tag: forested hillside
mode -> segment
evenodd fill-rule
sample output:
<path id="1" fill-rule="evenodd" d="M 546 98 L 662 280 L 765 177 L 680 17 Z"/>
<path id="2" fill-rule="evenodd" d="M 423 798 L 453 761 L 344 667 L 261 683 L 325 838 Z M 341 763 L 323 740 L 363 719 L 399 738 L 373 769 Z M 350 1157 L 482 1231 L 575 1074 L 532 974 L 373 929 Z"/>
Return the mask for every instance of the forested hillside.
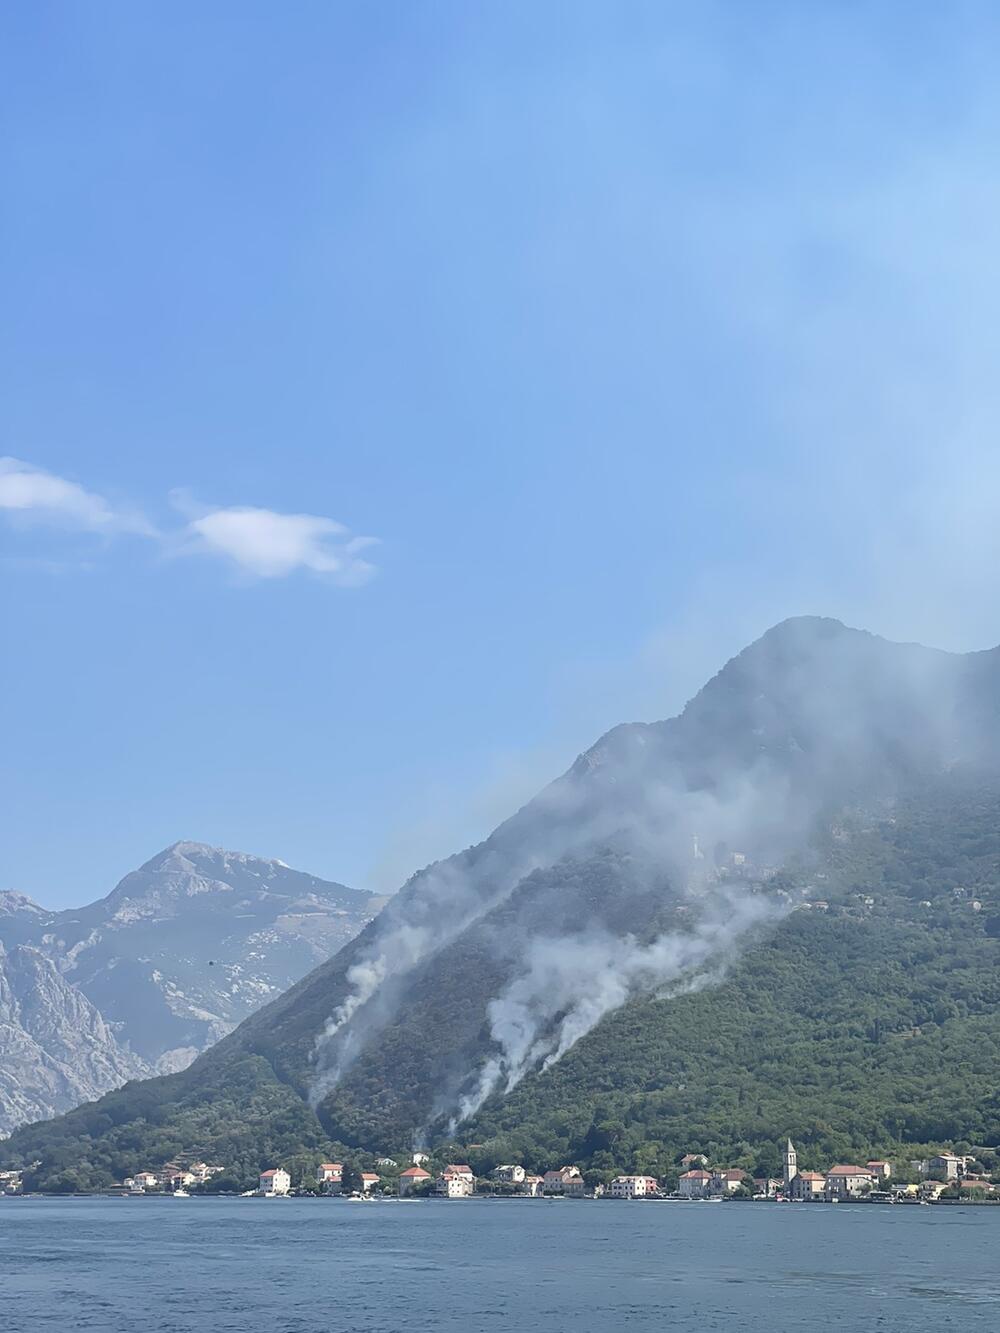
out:
<path id="1" fill-rule="evenodd" d="M 56 1121 L 17 1132 L 0 1157 L 33 1168 L 28 1182 L 46 1188 L 100 1184 L 185 1152 L 216 1159 L 242 1181 L 286 1156 L 401 1154 L 418 1139 L 442 1148 L 454 1141 L 478 1167 L 508 1158 L 536 1168 L 571 1159 L 596 1172 L 638 1166 L 665 1173 L 681 1151 L 704 1149 L 733 1165 L 752 1165 L 790 1133 L 806 1163 L 962 1139 L 995 1144 L 1000 1128 L 994 1088 L 1000 1063 L 1000 803 L 997 653 L 960 657 L 883 641 L 828 621 L 803 620 L 776 627 L 722 670 L 675 720 L 614 730 L 483 844 L 418 874 L 359 937 L 179 1074 L 126 1088 Z"/>
<path id="2" fill-rule="evenodd" d="M 829 840 L 825 878 L 800 874 L 782 877 L 794 898 L 827 901 L 828 908 L 800 906 L 716 988 L 668 1000 L 642 999 L 613 1015 L 546 1074 L 529 1078 L 507 1099 L 466 1129 L 467 1139 L 485 1141 L 500 1160 L 581 1160 L 593 1167 L 669 1170 L 678 1151 L 705 1151 L 714 1160 L 749 1166 L 790 1133 L 806 1166 L 891 1152 L 911 1143 L 1000 1143 L 1000 914 L 1000 786 L 965 771 L 902 801 L 896 812 L 869 827 L 859 817 Z"/>
<path id="3" fill-rule="evenodd" d="M 796 905 L 769 937 L 750 950 L 720 985 L 668 999 L 640 998 L 608 1017 L 548 1072 L 529 1076 L 508 1099 L 489 1104 L 459 1135 L 478 1163 L 516 1159 L 536 1168 L 569 1159 L 597 1172 L 633 1168 L 668 1174 L 681 1151 L 701 1151 L 742 1166 L 765 1162 L 782 1136 L 791 1133 L 806 1164 L 895 1152 L 909 1145 L 1000 1142 L 1000 1103 L 996 1094 L 1000 1042 L 1000 783 L 963 770 L 901 800 L 897 808 L 873 820 L 856 813 L 833 829 L 812 869 L 783 872 L 775 886 Z M 279 1079 L 266 1059 L 234 1050 L 200 1070 L 127 1087 L 61 1119 L 22 1130 L 5 1146 L 4 1160 L 43 1163 L 30 1180 L 44 1188 L 78 1188 L 108 1183 L 146 1164 L 192 1151 L 227 1164 L 227 1178 L 246 1183 L 263 1165 L 280 1159 L 404 1151 L 407 1136 L 331 1138 L 298 1093 Z"/>

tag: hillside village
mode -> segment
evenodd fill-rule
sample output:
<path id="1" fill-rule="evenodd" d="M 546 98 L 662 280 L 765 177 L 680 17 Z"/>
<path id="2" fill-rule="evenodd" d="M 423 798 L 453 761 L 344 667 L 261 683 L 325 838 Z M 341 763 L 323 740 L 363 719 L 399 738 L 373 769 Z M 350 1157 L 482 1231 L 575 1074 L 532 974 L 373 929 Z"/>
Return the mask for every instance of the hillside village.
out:
<path id="1" fill-rule="evenodd" d="M 375 1197 L 465 1199 L 475 1196 L 578 1199 L 665 1200 L 680 1202 L 760 1201 L 792 1203 L 881 1203 L 1000 1202 L 1000 1174 L 990 1175 L 974 1154 L 946 1151 L 896 1164 L 887 1159 L 872 1159 L 863 1164 L 837 1163 L 820 1170 L 800 1169 L 795 1145 L 788 1138 L 781 1154 L 781 1176 L 755 1176 L 745 1170 L 711 1164 L 705 1153 L 684 1153 L 674 1176 L 662 1178 L 646 1174 L 621 1174 L 606 1182 L 588 1179 L 577 1165 L 565 1165 L 534 1175 L 519 1163 L 501 1163 L 478 1177 L 469 1163 L 434 1163 L 427 1152 L 413 1152 L 403 1166 L 394 1158 L 375 1159 L 379 1170 L 358 1170 L 341 1162 L 322 1162 L 310 1174 L 294 1179 L 291 1171 L 280 1165 L 261 1170 L 255 1187 L 240 1190 L 220 1188 L 228 1182 L 227 1167 L 196 1161 L 185 1164 L 174 1162 L 136 1173 L 105 1193 L 129 1195 L 239 1194 L 243 1197 L 278 1198 L 313 1195 L 367 1200 Z M 0 1194 L 22 1194 L 22 1172 L 0 1172 Z"/>

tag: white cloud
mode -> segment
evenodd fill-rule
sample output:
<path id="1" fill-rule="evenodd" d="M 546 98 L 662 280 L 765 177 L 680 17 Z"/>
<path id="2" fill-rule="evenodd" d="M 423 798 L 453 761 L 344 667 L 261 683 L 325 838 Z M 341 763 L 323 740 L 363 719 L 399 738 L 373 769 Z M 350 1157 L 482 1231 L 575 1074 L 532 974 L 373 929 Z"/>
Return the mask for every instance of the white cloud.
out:
<path id="1" fill-rule="evenodd" d="M 45 522 L 65 529 L 111 536 L 130 533 L 152 538 L 175 552 L 216 556 L 225 559 L 247 576 L 263 579 L 282 578 L 304 569 L 342 586 L 360 586 L 373 576 L 376 567 L 361 554 L 377 543 L 375 539 L 353 535 L 342 523 L 319 515 L 282 513 L 265 508 L 245 506 L 211 508 L 197 504 L 183 491 L 174 491 L 170 498 L 187 520 L 180 532 L 158 532 L 140 512 L 114 505 L 105 497 L 44 469 L 11 457 L 0 457 L 0 511 L 20 521 Z"/>
<path id="2" fill-rule="evenodd" d="M 153 529 L 139 513 L 115 508 L 103 497 L 59 476 L 12 457 L 0 457 L 0 510 L 29 519 L 48 521 L 66 527 L 107 534 L 129 532 L 144 535 L 153 535 Z"/>
<path id="3" fill-rule="evenodd" d="M 258 578 L 282 578 L 302 569 L 321 575 L 343 586 L 358 586 L 372 577 L 376 568 L 360 554 L 375 543 L 375 539 L 352 536 L 347 528 L 330 518 L 306 514 L 286 514 L 257 507 L 231 507 L 204 511 L 191 516 L 181 550 L 224 557 L 245 573 Z M 190 510 L 190 504 L 181 497 L 174 497 L 179 506 Z"/>

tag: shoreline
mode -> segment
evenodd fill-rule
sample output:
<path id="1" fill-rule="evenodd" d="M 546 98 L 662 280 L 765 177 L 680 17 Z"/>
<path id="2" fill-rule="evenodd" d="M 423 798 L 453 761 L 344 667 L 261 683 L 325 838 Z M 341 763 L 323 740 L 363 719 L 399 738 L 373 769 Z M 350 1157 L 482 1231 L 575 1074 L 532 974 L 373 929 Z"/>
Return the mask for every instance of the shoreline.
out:
<path id="1" fill-rule="evenodd" d="M 392 1204 L 519 1203 L 577 1204 L 594 1203 L 657 1205 L 662 1204 L 694 1205 L 716 1203 L 742 1206 L 793 1207 L 850 1209 L 855 1206 L 878 1208 L 967 1207 L 1000 1207 L 1000 1198 L 974 1198 L 874 1200 L 863 1198 L 828 1201 L 757 1199 L 692 1199 L 677 1197 L 622 1199 L 609 1197 L 595 1198 L 589 1197 L 494 1195 L 486 1194 L 451 1199 L 433 1196 L 425 1198 L 401 1198 L 389 1195 L 341 1196 L 296 1194 L 266 1197 L 219 1193 L 184 1196 L 189 1200 L 212 1201 L 241 1201 L 249 1204 L 279 1201 L 311 1202 L 325 1204 L 344 1204 L 354 1202 Z M 33 1193 L 0 1195 L 0 1203 L 11 1202 L 93 1200 L 140 1202 L 162 1202 L 175 1199 L 171 1193 L 122 1194 L 110 1190 L 66 1193 Z"/>

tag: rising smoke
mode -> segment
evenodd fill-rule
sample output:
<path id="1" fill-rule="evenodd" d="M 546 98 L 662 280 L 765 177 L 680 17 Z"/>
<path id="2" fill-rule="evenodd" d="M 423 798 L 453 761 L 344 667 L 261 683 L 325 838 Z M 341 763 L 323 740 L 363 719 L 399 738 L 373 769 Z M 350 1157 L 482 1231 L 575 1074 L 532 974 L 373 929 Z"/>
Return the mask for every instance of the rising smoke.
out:
<path id="1" fill-rule="evenodd" d="M 752 928 L 774 921 L 786 910 L 772 898 L 740 892 L 730 886 L 720 893 L 691 931 L 665 933 L 646 946 L 631 936 L 618 937 L 594 930 L 579 936 L 537 940 L 529 948 L 525 970 L 488 1007 L 491 1039 L 499 1050 L 486 1061 L 473 1088 L 462 1096 L 447 1129 L 449 1136 L 500 1087 L 507 1094 L 534 1068 L 546 1069 L 556 1063 L 607 1014 L 623 1006 L 632 996 L 691 988 L 719 979 Z"/>
<path id="2" fill-rule="evenodd" d="M 348 993 L 329 1018 L 314 1043 L 315 1072 L 308 1097 L 314 1108 L 336 1088 L 370 1037 L 392 1019 L 401 983 L 417 966 L 444 949 L 478 919 L 501 903 L 528 875 L 551 864 L 579 844 L 586 828 L 593 837 L 611 832 L 613 821 L 608 815 L 592 814 L 581 828 L 579 792 L 563 778 L 546 789 L 531 806 L 508 821 L 481 847 L 430 867 L 414 876 L 382 913 L 360 958 L 346 971 Z"/>
<path id="3" fill-rule="evenodd" d="M 370 1039 L 395 1018 L 406 977 L 514 894 L 533 873 L 588 856 L 611 840 L 639 882 L 653 872 L 677 894 L 703 891 L 707 865 L 695 852 L 699 833 L 707 847 L 718 841 L 738 841 L 753 827 L 773 845 L 775 835 L 787 840 L 800 819 L 786 782 L 758 767 L 753 774 L 720 784 L 714 792 L 684 790 L 680 774 L 660 770 L 657 779 L 622 782 L 616 758 L 596 746 L 579 766 L 501 828 L 485 846 L 419 873 L 384 913 L 370 942 L 346 972 L 347 994 L 328 1019 L 315 1044 L 310 1102 L 317 1107 L 340 1083 Z M 497 1086 L 513 1087 L 531 1067 L 556 1061 L 606 1014 L 635 994 L 657 988 L 737 949 L 741 934 L 769 915 L 765 900 L 733 886 L 725 899 L 698 906 L 702 915 L 693 929 L 640 946 L 633 937 L 613 935 L 596 919 L 584 934 L 535 939 L 522 957 L 523 975 L 490 1004 L 489 1021 L 498 1052 L 481 1072 L 474 1091 L 441 1090 L 452 1104 L 437 1106 L 438 1114 L 466 1118 Z M 623 900 L 637 889 L 627 878 L 620 887 Z M 639 753 L 646 747 L 639 731 Z"/>
<path id="4" fill-rule="evenodd" d="M 758 887 L 792 850 L 801 849 L 821 812 L 890 793 L 895 782 L 962 752 L 966 738 L 956 726 L 955 659 L 910 645 L 893 645 L 831 622 L 806 619 L 781 625 L 733 661 L 670 723 L 617 727 L 482 845 L 416 875 L 379 918 L 345 972 L 346 992 L 316 1040 L 312 1101 L 316 1106 L 336 1087 L 367 1044 L 404 1010 L 408 978 L 478 922 L 480 943 L 496 934 L 496 960 L 505 979 L 485 1007 L 491 1050 L 483 1062 L 478 1040 L 463 1071 L 459 1049 L 442 1053 L 436 1099 L 427 1111 L 430 1125 L 453 1127 L 476 1112 L 492 1093 L 510 1091 L 530 1071 L 548 1068 L 608 1014 L 639 995 L 704 984 L 721 974 L 755 930 L 780 914 L 773 897 Z M 570 921 L 560 894 L 574 892 L 567 865 L 590 867 L 613 845 L 621 879 Z M 653 938 L 650 890 L 667 908 L 683 905 L 685 928 L 669 927 Z M 718 845 L 741 849 L 748 870 L 727 877 L 714 859 Z M 504 927 L 496 929 L 497 909 L 505 905 Z"/>

